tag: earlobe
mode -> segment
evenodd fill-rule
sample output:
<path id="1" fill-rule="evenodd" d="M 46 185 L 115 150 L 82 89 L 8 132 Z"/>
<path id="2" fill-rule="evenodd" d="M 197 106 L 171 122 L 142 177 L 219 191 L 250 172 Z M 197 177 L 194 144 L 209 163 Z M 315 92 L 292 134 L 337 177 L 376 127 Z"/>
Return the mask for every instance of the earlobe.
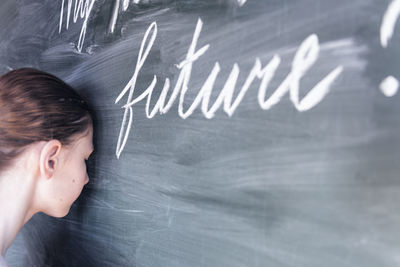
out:
<path id="1" fill-rule="evenodd" d="M 51 140 L 46 143 L 43 147 L 41 151 L 40 160 L 40 169 L 41 175 L 47 179 L 51 178 L 53 176 L 56 169 L 58 165 L 59 155 L 62 145 L 58 140 Z"/>

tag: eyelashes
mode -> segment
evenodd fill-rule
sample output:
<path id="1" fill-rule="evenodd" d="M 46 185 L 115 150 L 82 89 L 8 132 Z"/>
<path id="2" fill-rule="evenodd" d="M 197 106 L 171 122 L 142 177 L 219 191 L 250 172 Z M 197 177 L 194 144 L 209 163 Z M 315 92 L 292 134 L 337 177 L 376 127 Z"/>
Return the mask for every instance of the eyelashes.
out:
<path id="1" fill-rule="evenodd" d="M 86 162 L 89 161 L 89 158 L 90 160 L 93 154 L 90 154 L 85 160 Z"/>
<path id="2" fill-rule="evenodd" d="M 88 156 L 90 157 L 85 158 L 85 162 L 87 166 L 90 162 L 92 158 L 93 154 L 93 153 Z"/>

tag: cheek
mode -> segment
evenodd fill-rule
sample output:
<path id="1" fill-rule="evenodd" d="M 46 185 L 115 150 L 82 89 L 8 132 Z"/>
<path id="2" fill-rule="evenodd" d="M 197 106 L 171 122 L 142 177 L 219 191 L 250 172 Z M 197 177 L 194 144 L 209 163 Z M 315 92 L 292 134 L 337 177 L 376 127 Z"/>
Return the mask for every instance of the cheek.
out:
<path id="1" fill-rule="evenodd" d="M 79 197 L 82 191 L 85 184 L 86 174 L 86 169 L 83 165 L 83 167 L 79 166 L 76 170 L 73 177 L 71 177 L 70 184 L 70 200 L 73 202 Z"/>
<path id="2" fill-rule="evenodd" d="M 72 182 L 74 186 L 77 186 L 82 184 L 86 181 L 87 177 L 87 174 L 86 165 L 84 162 L 83 164 L 79 164 L 79 166 L 76 166 L 76 171 L 73 177 L 70 178 L 72 178 Z"/>

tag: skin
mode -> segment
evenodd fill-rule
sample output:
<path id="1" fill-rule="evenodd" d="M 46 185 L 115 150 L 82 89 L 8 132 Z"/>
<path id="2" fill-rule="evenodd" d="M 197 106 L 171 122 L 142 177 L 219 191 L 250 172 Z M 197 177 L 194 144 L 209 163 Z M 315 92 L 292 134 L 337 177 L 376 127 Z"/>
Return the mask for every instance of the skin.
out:
<path id="1" fill-rule="evenodd" d="M 41 212 L 54 217 L 63 217 L 68 214 L 72 204 L 79 196 L 83 188 L 89 181 L 86 169 L 86 161 L 93 151 L 93 130 L 91 126 L 86 132 L 75 137 L 73 142 L 68 146 L 64 146 L 57 140 L 45 141 L 37 142 L 31 145 L 19 156 L 11 167 L 4 171 L 0 172 L 0 255 L 5 256 L 7 250 L 11 245 L 17 234 L 26 222 L 30 220 L 34 214 Z"/>

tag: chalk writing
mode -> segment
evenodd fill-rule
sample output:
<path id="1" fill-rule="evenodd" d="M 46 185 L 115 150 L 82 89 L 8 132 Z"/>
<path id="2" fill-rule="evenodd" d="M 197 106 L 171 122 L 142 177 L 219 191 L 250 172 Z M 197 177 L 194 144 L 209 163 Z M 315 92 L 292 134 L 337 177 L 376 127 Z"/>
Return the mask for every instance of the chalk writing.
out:
<path id="1" fill-rule="evenodd" d="M 77 48 L 78 51 L 81 52 L 83 47 L 84 41 L 86 35 L 88 20 L 92 11 L 95 0 L 67 0 L 68 2 L 66 6 L 67 9 L 66 22 L 65 28 L 68 30 L 70 22 L 72 7 L 74 12 L 72 13 L 73 19 L 73 23 L 77 23 L 78 19 L 83 19 L 81 30 L 78 41 Z M 113 33 L 117 19 L 121 0 L 115 0 L 112 10 L 112 13 L 109 24 L 109 32 Z M 60 13 L 59 28 L 59 32 L 60 34 L 63 26 L 64 14 L 65 0 L 62 0 Z M 122 5 L 123 11 L 126 11 L 129 6 L 129 0 L 123 0 Z M 136 4 L 139 4 L 139 0 L 132 1 Z"/>
<path id="2" fill-rule="evenodd" d="M 122 0 L 115 0 L 112 10 L 112 14 L 110 20 L 108 28 L 109 33 L 113 33 L 115 29 L 115 25 L 117 21 L 119 13 L 119 10 L 122 3 L 122 10 L 125 11 L 127 10 L 130 4 L 130 1 L 128 0 L 123 0 L 121 4 L 121 1 Z M 247 1 L 248 0 L 237 0 L 237 2 L 240 7 L 244 5 Z M 140 0 L 133 0 L 134 5 L 135 4 L 139 4 L 140 2 Z"/>
<path id="3" fill-rule="evenodd" d="M 109 33 L 113 33 L 115 28 L 115 24 L 116 24 L 119 12 L 120 4 L 121 6 L 121 1 L 119 0 L 115 0 L 112 10 L 112 14 L 110 20 L 108 28 Z M 123 0 L 122 3 L 122 10 L 125 11 L 128 9 L 130 2 L 129 0 Z M 140 0 L 135 0 L 133 1 L 135 4 L 139 4 Z"/>
<path id="4" fill-rule="evenodd" d="M 76 23 L 80 17 L 83 21 L 78 41 L 77 49 L 80 53 L 82 50 L 87 28 L 88 19 L 93 8 L 95 0 L 75 0 L 74 3 L 75 3 L 73 13 L 73 22 Z M 73 0 L 68 0 L 67 8 L 66 29 L 68 29 L 70 21 L 71 14 L 71 10 L 73 6 Z M 64 5 L 66 1 L 62 0 L 60 15 L 59 28 L 59 33 L 61 32 L 63 23 Z"/>
<path id="5" fill-rule="evenodd" d="M 78 41 L 77 48 L 78 51 L 81 52 L 83 47 L 84 41 L 86 34 L 88 20 L 94 4 L 95 0 L 66 0 L 68 1 L 67 5 L 66 28 L 68 31 L 71 15 L 72 6 L 74 7 L 73 12 L 73 23 L 77 23 L 78 18 L 83 19 L 81 30 Z M 110 18 L 108 25 L 108 32 L 113 34 L 118 17 L 120 7 L 122 4 L 122 10 L 125 11 L 127 10 L 130 4 L 130 0 L 114 0 Z M 60 13 L 59 28 L 59 33 L 61 33 L 64 18 L 64 14 L 65 0 L 62 0 Z M 237 0 L 239 6 L 243 6 L 247 0 Z M 133 4 L 139 4 L 141 0 L 133 0 Z"/>
<path id="6" fill-rule="evenodd" d="M 153 91 L 157 81 L 157 76 L 153 75 L 153 80 L 143 93 L 132 100 L 137 80 L 140 71 L 153 45 L 157 35 L 157 25 L 154 21 L 147 29 L 141 44 L 133 76 L 115 100 L 116 104 L 129 92 L 126 104 L 122 106 L 124 112 L 116 149 L 116 154 L 119 158 L 126 144 L 133 122 L 133 105 L 147 97 L 145 111 L 148 118 L 153 118 L 158 111 L 161 115 L 167 113 L 179 95 L 178 113 L 180 117 L 184 119 L 188 118 L 201 103 L 201 111 L 206 118 L 211 119 L 224 102 L 224 111 L 231 117 L 255 79 L 261 80 L 258 92 L 258 101 L 261 108 L 266 110 L 277 104 L 285 94 L 290 93 L 290 98 L 297 111 L 305 111 L 311 109 L 321 101 L 329 91 L 331 85 L 343 70 L 343 66 L 338 66 L 328 74 L 308 92 L 303 99 L 299 100 L 299 82 L 318 58 L 319 46 L 317 35 L 312 34 L 303 41 L 295 55 L 290 72 L 273 94 L 265 101 L 265 96 L 268 85 L 280 63 L 280 55 L 274 55 L 267 65 L 263 67 L 260 59 L 256 57 L 254 65 L 241 88 L 236 98 L 232 100 L 240 69 L 236 62 L 232 68 L 231 72 L 214 104 L 209 108 L 210 96 L 216 79 L 220 70 L 220 64 L 216 62 L 209 75 L 190 106 L 185 112 L 183 109 L 183 105 L 191 75 L 193 63 L 209 49 L 209 43 L 196 51 L 196 47 L 203 24 L 202 20 L 198 19 L 193 38 L 185 59 L 176 66 L 180 71 L 174 90 L 166 103 L 166 99 L 170 86 L 170 79 L 166 78 L 160 95 L 153 109 L 150 112 L 150 103 Z"/>
<path id="7" fill-rule="evenodd" d="M 388 76 L 381 82 L 380 87 L 380 88 L 382 92 L 385 96 L 390 97 L 394 96 L 397 92 L 398 91 L 399 83 L 397 79 L 392 76 Z"/>
<path id="8" fill-rule="evenodd" d="M 239 5 L 239 6 L 243 6 L 246 2 L 248 0 L 237 0 L 237 1 Z"/>
<path id="9" fill-rule="evenodd" d="M 393 35 L 394 30 L 396 22 L 400 14 L 400 0 L 393 0 L 389 5 L 383 17 L 380 29 L 380 40 L 382 47 L 386 48 Z M 387 76 L 380 84 L 380 89 L 385 96 L 390 97 L 395 95 L 398 91 L 399 83 L 397 79 L 392 76 Z"/>

